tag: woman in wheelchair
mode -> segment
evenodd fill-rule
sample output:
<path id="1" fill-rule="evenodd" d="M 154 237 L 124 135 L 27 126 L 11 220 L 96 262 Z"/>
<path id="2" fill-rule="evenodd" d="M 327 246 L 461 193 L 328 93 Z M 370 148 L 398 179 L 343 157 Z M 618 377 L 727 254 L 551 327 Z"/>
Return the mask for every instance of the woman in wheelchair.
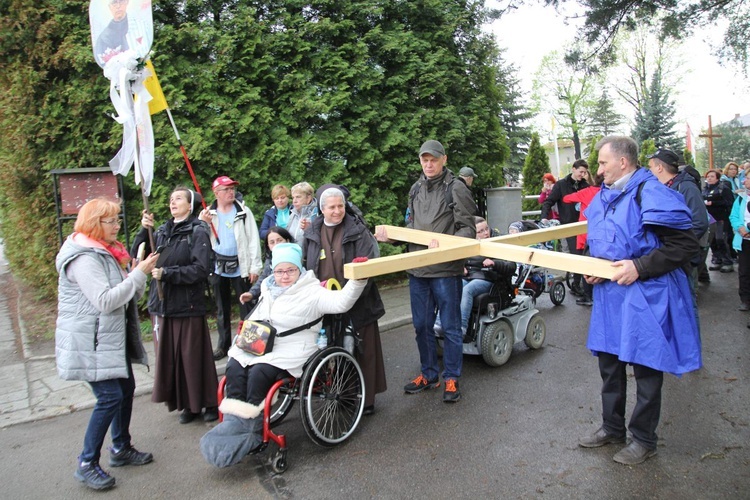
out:
<path id="1" fill-rule="evenodd" d="M 263 408 L 266 395 L 275 381 L 284 376 L 301 377 L 305 362 L 319 350 L 316 344 L 320 324 L 314 321 L 326 314 L 339 314 L 348 311 L 354 304 L 367 284 L 367 280 L 350 280 L 340 292 L 323 288 L 313 272 L 303 269 L 301 248 L 295 243 L 279 243 L 272 250 L 273 274 L 262 282 L 259 303 L 247 319 L 267 321 L 281 333 L 314 322 L 312 326 L 285 337 L 277 336 L 271 352 L 258 356 L 246 352 L 234 344 L 228 352 L 226 395 L 219 408 L 224 415 L 224 420 L 201 438 L 201 451 L 208 462 L 218 467 L 225 467 L 238 463 L 248 454 L 258 449 L 263 441 Z"/>

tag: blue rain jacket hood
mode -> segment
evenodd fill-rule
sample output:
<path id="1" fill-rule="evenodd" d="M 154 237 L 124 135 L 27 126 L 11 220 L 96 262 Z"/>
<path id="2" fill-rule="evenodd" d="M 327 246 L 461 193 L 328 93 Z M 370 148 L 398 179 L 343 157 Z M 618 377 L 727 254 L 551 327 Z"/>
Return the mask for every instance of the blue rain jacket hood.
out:
<path id="1" fill-rule="evenodd" d="M 587 346 L 595 356 L 602 351 L 617 355 L 621 361 L 638 364 L 677 375 L 699 369 L 702 365 L 700 337 L 688 278 L 683 270 L 679 268 L 651 279 L 639 280 L 628 286 L 622 286 L 610 280 L 594 286 L 594 299 Z M 662 245 L 659 238 L 647 228 L 650 224 L 682 230 L 691 230 L 691 214 L 679 193 L 664 186 L 646 169 L 638 168 L 622 191 L 603 186 L 586 211 L 588 219 L 588 242 L 591 256 L 613 261 L 643 257 Z"/>

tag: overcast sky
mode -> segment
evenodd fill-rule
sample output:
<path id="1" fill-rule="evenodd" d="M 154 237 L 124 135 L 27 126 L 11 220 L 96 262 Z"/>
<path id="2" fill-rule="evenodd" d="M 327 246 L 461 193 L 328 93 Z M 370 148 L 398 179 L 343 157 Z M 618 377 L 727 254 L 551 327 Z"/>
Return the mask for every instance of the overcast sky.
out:
<path id="1" fill-rule="evenodd" d="M 686 42 L 682 47 L 685 75 L 678 87 L 676 117 L 680 131 L 685 131 L 685 122 L 689 123 L 693 133 L 697 135 L 701 128 L 707 128 L 710 114 L 714 125 L 730 120 L 737 114 L 743 115 L 750 113 L 750 85 L 741 75 L 720 66 L 703 37 L 714 43 L 720 42 L 722 30 L 718 28 L 706 28 Z M 557 14 L 554 8 L 534 4 L 523 7 L 505 15 L 489 27 L 496 37 L 499 46 L 507 49 L 506 58 L 518 67 L 524 91 L 530 96 L 533 75 L 545 55 L 571 41 L 575 38 L 576 26 L 565 24 L 563 15 Z M 505 6 L 508 0 L 487 0 L 487 7 Z M 548 117 L 544 123 L 550 122 Z"/>

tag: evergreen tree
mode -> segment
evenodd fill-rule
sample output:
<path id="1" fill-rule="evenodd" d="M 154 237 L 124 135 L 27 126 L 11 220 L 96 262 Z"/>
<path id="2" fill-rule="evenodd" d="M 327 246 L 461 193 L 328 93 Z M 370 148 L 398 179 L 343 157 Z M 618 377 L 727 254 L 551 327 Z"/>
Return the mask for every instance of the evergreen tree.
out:
<path id="1" fill-rule="evenodd" d="M 651 139 L 658 145 L 674 150 L 679 150 L 684 146 L 675 129 L 676 124 L 675 117 L 675 102 L 670 97 L 670 91 L 662 86 L 661 72 L 657 69 L 653 76 L 643 108 L 636 114 L 635 126 L 631 136 L 638 142 L 642 142 L 647 139 Z"/>
<path id="2" fill-rule="evenodd" d="M 602 138 L 602 136 L 595 136 L 590 139 L 589 146 L 589 153 L 587 158 L 587 162 L 589 166 L 589 170 L 592 175 L 596 175 L 598 168 L 598 150 L 596 149 L 596 145 Z"/>
<path id="3" fill-rule="evenodd" d="M 606 88 L 604 88 L 594 107 L 591 118 L 587 127 L 587 132 L 592 135 L 604 137 L 619 132 L 624 121 L 623 116 L 616 111 L 614 103 L 610 97 Z"/>
<path id="4" fill-rule="evenodd" d="M 153 61 L 202 189 L 208 193 L 211 180 L 222 173 L 238 179 L 244 198 L 258 219 L 270 204 L 270 189 L 276 182 L 290 185 L 305 180 L 316 186 L 330 181 L 347 185 L 370 224 L 399 224 L 410 186 L 420 173 L 417 150 L 425 139 L 439 139 L 447 148 L 450 168 L 472 165 L 480 176 L 477 185 L 496 183 L 508 154 L 501 118 L 504 100 L 496 43 L 481 29 L 490 16 L 482 1 L 426 0 L 418 3 L 383 0 L 318 1 L 313 2 L 232 0 L 192 2 L 165 0 L 154 3 Z M 57 247 L 52 187 L 47 173 L 53 169 L 106 166 L 121 144 L 121 127 L 110 118 L 109 83 L 93 60 L 87 11 L 89 0 L 17 0 L 0 4 L 0 146 L 0 218 L 6 253 L 15 273 L 36 284 L 41 293 L 53 293 L 56 279 L 53 264 Z M 155 178 L 150 205 L 160 222 L 168 217 L 167 195 L 174 185 L 191 183 L 167 119 L 163 114 L 153 116 L 156 145 Z M 130 177 L 125 182 L 130 221 L 139 221 L 140 198 Z"/>
<path id="5" fill-rule="evenodd" d="M 541 145 L 538 133 L 533 133 L 523 168 L 523 182 L 522 193 L 525 195 L 539 195 L 544 184 L 542 178 L 545 173 L 551 173 L 548 157 L 544 149 Z M 523 200 L 523 211 L 531 211 L 541 209 L 538 200 Z"/>
<path id="6" fill-rule="evenodd" d="M 652 139 L 645 139 L 641 144 L 639 151 L 639 155 L 638 159 L 639 161 L 639 165 L 644 166 L 644 167 L 648 165 L 648 159 L 647 157 L 654 153 L 657 149 L 656 142 Z"/>
<path id="7" fill-rule="evenodd" d="M 693 157 L 692 153 L 689 149 L 685 148 L 683 151 L 683 157 L 686 165 L 689 165 L 695 167 L 695 161 Z"/>
<path id="8" fill-rule="evenodd" d="M 750 5 L 744 0 L 704 0 L 691 2 L 671 0 L 646 0 L 632 1 L 610 0 L 582 0 L 575 2 L 585 8 L 585 23 L 583 28 L 579 30 L 579 39 L 588 43 L 591 53 L 579 49 L 571 52 L 570 60 L 589 60 L 596 54 L 605 65 L 613 60 L 616 34 L 621 31 L 632 31 L 645 25 L 650 31 L 656 31 L 661 39 L 682 39 L 692 33 L 696 28 L 700 29 L 721 19 L 725 28 L 724 39 L 716 55 L 722 60 L 731 60 L 740 64 L 747 71 L 750 60 L 748 50 L 750 43 L 750 32 L 747 21 L 750 16 Z M 558 6 L 572 0 L 541 0 L 544 4 Z"/>
<path id="9" fill-rule="evenodd" d="M 520 81 L 517 76 L 518 70 L 516 66 L 503 60 L 502 51 L 498 62 L 499 70 L 498 74 L 498 84 L 504 92 L 503 103 L 501 109 L 500 122 L 507 134 L 507 144 L 509 148 L 508 160 L 503 167 L 504 182 L 518 182 L 523 165 L 528 151 L 528 145 L 531 139 L 531 128 L 526 124 L 533 118 L 533 114 L 525 104 L 525 98 L 520 87 Z"/>

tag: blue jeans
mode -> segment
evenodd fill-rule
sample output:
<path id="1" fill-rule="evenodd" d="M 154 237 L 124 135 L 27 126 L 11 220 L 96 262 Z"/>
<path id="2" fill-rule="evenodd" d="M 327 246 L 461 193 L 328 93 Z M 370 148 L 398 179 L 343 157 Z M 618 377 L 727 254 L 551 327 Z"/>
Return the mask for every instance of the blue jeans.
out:
<path id="1" fill-rule="evenodd" d="M 135 381 L 129 360 L 128 363 L 128 378 L 120 378 L 93 382 L 89 382 L 97 401 L 93 410 L 84 439 L 83 450 L 79 458 L 80 462 L 98 461 L 107 431 L 111 427 L 111 437 L 114 448 L 118 450 L 131 445 L 131 437 L 129 431 L 135 387 Z"/>
<path id="2" fill-rule="evenodd" d="M 461 315 L 461 327 L 463 332 L 466 332 L 468 325 L 475 298 L 482 294 L 487 293 L 491 290 L 493 283 L 482 279 L 474 279 L 467 281 L 463 281 L 463 288 L 460 305 Z"/>
<path id="3" fill-rule="evenodd" d="M 428 278 L 421 278 L 410 275 L 409 279 L 412 316 L 420 358 L 422 374 L 429 380 L 436 380 L 440 374 L 437 358 L 437 346 L 433 327 L 436 319 L 436 308 L 439 309 L 441 323 L 444 331 L 444 345 L 443 354 L 444 368 L 443 379 L 458 379 L 461 374 L 463 355 L 463 338 L 460 322 L 460 307 L 462 288 L 462 277 Z"/>

